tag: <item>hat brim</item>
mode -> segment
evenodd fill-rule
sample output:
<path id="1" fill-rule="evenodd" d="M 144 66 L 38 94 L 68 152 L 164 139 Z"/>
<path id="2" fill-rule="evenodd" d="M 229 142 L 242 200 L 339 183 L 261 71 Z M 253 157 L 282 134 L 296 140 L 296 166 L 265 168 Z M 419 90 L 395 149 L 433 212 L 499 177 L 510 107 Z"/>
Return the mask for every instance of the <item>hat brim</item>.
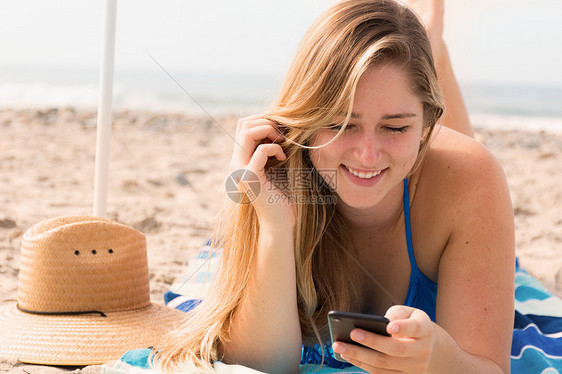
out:
<path id="1" fill-rule="evenodd" d="M 185 314 L 164 305 L 151 304 L 147 307 L 130 311 L 114 312 L 105 313 L 105 318 L 98 313 L 75 315 L 40 315 L 22 312 L 13 304 L 0 306 L 0 357 L 17 360 L 26 363 L 49 365 L 71 365 L 75 366 L 101 364 L 118 359 L 128 350 L 150 347 L 157 343 L 162 336 L 178 326 Z"/>

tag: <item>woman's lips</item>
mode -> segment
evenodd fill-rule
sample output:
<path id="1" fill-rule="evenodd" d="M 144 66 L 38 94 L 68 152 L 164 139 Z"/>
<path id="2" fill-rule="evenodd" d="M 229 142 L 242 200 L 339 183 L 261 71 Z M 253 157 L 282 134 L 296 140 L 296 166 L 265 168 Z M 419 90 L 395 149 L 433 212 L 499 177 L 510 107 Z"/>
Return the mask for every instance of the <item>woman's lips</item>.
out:
<path id="1" fill-rule="evenodd" d="M 343 164 L 341 166 L 343 170 L 345 175 L 355 184 L 359 186 L 367 187 L 372 186 L 378 182 L 382 177 L 387 169 L 377 170 L 367 170 L 355 169 Z"/>
<path id="2" fill-rule="evenodd" d="M 365 179 L 369 179 L 372 177 L 379 175 L 382 171 L 383 170 L 365 170 L 355 169 L 350 167 L 346 165 L 344 165 L 347 169 L 349 171 L 354 175 L 360 178 Z"/>

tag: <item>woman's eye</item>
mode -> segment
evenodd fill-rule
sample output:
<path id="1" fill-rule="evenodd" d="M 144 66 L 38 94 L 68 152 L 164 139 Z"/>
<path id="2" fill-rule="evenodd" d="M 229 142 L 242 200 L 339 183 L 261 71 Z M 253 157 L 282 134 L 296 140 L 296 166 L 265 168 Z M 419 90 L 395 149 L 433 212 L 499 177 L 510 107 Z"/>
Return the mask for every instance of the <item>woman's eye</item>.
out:
<path id="1" fill-rule="evenodd" d="M 404 126 L 402 127 L 385 127 L 386 130 L 392 133 L 404 133 L 407 129 L 408 126 Z"/>

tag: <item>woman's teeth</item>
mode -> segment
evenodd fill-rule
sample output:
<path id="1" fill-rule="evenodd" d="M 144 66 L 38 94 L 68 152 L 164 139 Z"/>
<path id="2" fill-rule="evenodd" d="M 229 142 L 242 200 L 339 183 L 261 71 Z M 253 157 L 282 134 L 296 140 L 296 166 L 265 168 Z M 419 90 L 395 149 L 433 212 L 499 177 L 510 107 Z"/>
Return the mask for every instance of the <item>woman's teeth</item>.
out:
<path id="1" fill-rule="evenodd" d="M 344 165 L 349 171 L 349 172 L 358 177 L 364 179 L 368 179 L 378 175 L 383 171 L 381 170 L 373 172 L 363 173 L 365 172 L 359 172 L 345 165 Z"/>

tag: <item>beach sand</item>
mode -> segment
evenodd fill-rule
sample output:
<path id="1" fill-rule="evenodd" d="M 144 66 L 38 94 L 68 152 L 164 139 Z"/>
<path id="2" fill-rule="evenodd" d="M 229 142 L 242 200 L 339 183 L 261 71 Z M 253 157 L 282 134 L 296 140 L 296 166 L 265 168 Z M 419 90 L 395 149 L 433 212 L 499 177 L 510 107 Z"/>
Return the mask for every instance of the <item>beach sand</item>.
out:
<path id="1" fill-rule="evenodd" d="M 162 304 L 162 294 L 184 270 L 188 260 L 210 234 L 223 193 L 223 180 L 227 176 L 236 117 L 224 116 L 214 120 L 204 116 L 139 112 L 120 112 L 114 114 L 111 155 L 108 214 L 110 218 L 139 229 L 147 236 L 151 294 L 153 301 Z M 0 303 L 16 301 L 20 246 L 23 233 L 31 226 L 45 219 L 63 215 L 91 214 L 92 210 L 96 130 L 96 113 L 69 109 L 0 111 Z M 553 293 L 562 296 L 562 215 L 560 211 L 562 199 L 562 135 L 540 132 L 508 131 L 477 129 L 477 138 L 490 149 L 504 167 L 512 196 L 516 226 L 516 251 L 522 266 L 535 276 Z M 8 362 L 0 357 L 0 372 L 52 373 L 80 369 L 72 368 L 53 368 Z M 81 370 L 90 373 L 99 371 L 98 365 Z"/>

